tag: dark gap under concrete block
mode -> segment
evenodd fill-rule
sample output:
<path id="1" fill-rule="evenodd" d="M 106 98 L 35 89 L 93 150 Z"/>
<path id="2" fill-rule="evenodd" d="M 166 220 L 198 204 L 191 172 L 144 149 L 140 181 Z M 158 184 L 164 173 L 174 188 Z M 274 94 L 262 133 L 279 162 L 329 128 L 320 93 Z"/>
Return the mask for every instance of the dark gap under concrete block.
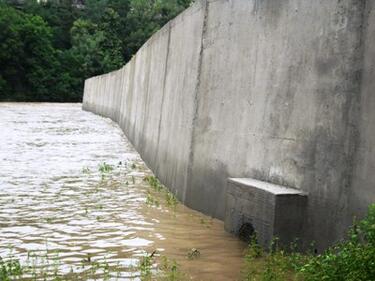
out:
<path id="1" fill-rule="evenodd" d="M 299 190 L 257 180 L 249 178 L 228 178 L 226 198 L 225 229 L 229 232 L 233 233 L 242 239 L 248 241 L 252 228 L 256 235 L 258 243 L 265 248 L 269 248 L 273 238 L 277 238 L 281 246 L 288 246 L 299 238 L 301 234 L 303 221 L 305 218 L 305 209 L 307 202 L 307 195 Z"/>

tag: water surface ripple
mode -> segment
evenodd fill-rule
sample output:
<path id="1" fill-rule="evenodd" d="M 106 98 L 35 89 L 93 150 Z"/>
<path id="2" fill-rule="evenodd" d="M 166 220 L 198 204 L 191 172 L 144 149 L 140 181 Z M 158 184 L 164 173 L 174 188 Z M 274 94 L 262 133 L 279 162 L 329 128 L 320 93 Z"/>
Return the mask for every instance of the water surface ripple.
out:
<path id="1" fill-rule="evenodd" d="M 239 276 L 244 246 L 239 240 L 224 232 L 222 222 L 207 217 L 180 204 L 175 208 L 165 205 L 164 196 L 151 193 L 160 204 L 146 204 L 150 188 L 144 180 L 145 175 L 153 175 L 115 123 L 109 120 L 81 110 L 81 104 L 56 104 L 0 103 L 0 256 L 6 256 L 11 252 L 23 261 L 34 251 L 57 252 L 63 271 L 76 270 L 87 270 L 81 266 L 86 258 L 98 261 L 105 261 L 119 271 L 121 277 L 117 280 L 126 280 L 132 276 L 137 279 L 136 275 L 130 273 L 137 265 L 141 257 L 156 250 L 157 255 L 164 255 L 176 260 L 183 270 L 194 280 L 237 280 Z M 104 175 L 98 170 L 99 165 L 105 162 L 114 166 L 114 171 Z M 192 248 L 198 249 L 201 256 L 192 260 L 187 257 Z"/>

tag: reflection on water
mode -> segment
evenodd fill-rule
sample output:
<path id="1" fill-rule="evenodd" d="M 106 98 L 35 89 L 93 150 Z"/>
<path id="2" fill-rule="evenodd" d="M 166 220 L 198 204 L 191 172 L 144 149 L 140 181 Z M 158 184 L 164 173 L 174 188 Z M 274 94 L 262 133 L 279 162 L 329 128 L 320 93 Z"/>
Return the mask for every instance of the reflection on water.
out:
<path id="1" fill-rule="evenodd" d="M 60 270 L 86 270 L 80 265 L 87 259 L 98 261 L 105 261 L 119 271 L 122 277 L 118 280 L 125 280 L 141 257 L 156 250 L 157 255 L 164 255 L 176 260 L 184 271 L 195 280 L 238 280 L 242 261 L 243 243 L 224 232 L 222 222 L 212 219 L 179 204 L 174 208 L 165 203 L 164 196 L 156 192 L 150 193 L 150 187 L 143 177 L 151 173 L 119 129 L 112 121 L 81 110 L 80 104 L 22 104 L 0 103 L 0 256 L 8 255 L 11 250 L 18 259 L 26 260 L 27 254 L 34 251 L 57 252 L 61 265 Z M 99 164 L 105 162 L 114 167 L 113 171 L 99 172 Z M 200 255 L 195 259 L 187 258 L 192 248 L 199 249 Z"/>

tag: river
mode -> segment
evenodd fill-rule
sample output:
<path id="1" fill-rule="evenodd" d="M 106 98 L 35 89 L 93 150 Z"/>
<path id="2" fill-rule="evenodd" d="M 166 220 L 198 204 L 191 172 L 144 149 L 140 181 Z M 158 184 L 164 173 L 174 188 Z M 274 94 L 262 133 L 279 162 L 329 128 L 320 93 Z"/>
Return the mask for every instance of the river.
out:
<path id="1" fill-rule="evenodd" d="M 81 104 L 19 103 L 0 103 L 0 257 L 13 257 L 31 268 L 25 280 L 42 278 L 40 271 L 49 277 L 52 270 L 64 280 L 138 280 L 148 278 L 153 280 L 162 276 L 162 263 L 166 272 L 176 272 L 188 280 L 239 280 L 245 245 L 236 238 L 224 231 L 222 222 L 190 209 L 179 203 L 164 189 L 149 186 L 155 178 L 117 125 L 109 120 L 81 110 Z M 150 261 L 146 268 L 139 266 L 146 258 Z M 151 278 L 148 271 L 158 277 Z"/>

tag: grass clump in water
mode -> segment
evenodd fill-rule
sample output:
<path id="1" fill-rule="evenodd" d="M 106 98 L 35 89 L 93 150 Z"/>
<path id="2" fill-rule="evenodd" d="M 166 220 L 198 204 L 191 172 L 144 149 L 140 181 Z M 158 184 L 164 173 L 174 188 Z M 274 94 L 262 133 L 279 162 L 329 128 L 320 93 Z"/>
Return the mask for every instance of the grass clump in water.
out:
<path id="1" fill-rule="evenodd" d="M 166 202 L 169 207 L 175 208 L 178 204 L 178 200 L 175 195 L 167 190 L 165 190 L 165 194 Z"/>
<path id="2" fill-rule="evenodd" d="M 159 207 L 160 205 L 159 201 L 149 192 L 147 194 L 146 200 L 146 204 L 150 206 L 154 206 Z"/>
<path id="3" fill-rule="evenodd" d="M 145 178 L 144 176 L 144 181 L 148 182 L 151 187 L 156 191 L 160 192 L 164 187 L 160 182 L 155 176 L 146 176 Z"/>
<path id="4" fill-rule="evenodd" d="M 177 262 L 174 260 L 172 260 L 165 256 L 162 256 L 160 266 L 159 265 L 160 271 L 156 279 L 162 281 L 179 281 L 188 280 L 186 274 L 181 271 L 179 266 Z"/>
<path id="5" fill-rule="evenodd" d="M 108 164 L 105 162 L 103 162 L 103 163 L 99 165 L 99 171 L 103 174 L 107 174 L 113 171 L 114 169 L 114 167 L 112 165 Z"/>
<path id="6" fill-rule="evenodd" d="M 19 260 L 10 255 L 4 259 L 0 258 L 0 281 L 27 280 L 37 281 L 38 280 L 63 281 L 68 280 L 120 280 L 119 271 L 115 268 L 111 268 L 107 261 L 94 261 L 88 254 L 87 259 L 82 260 L 82 265 L 78 268 L 75 269 L 71 266 L 71 271 L 68 273 L 60 271 L 63 267 L 58 252 L 49 252 L 48 250 L 44 253 L 38 251 L 28 252 L 27 259 L 24 264 L 21 264 Z"/>
<path id="7" fill-rule="evenodd" d="M 313 281 L 371 281 L 375 280 L 375 204 L 371 204 L 367 217 L 358 223 L 355 223 L 349 231 L 347 239 L 331 247 L 321 254 L 317 255 L 313 254 L 303 254 L 299 253 L 292 247 L 290 251 L 285 251 L 277 247 L 277 239 L 269 252 L 266 252 L 257 244 L 255 239 L 252 239 L 245 256 L 245 266 L 243 272 L 243 280 L 252 281 L 277 281 L 290 280 Z"/>
<path id="8" fill-rule="evenodd" d="M 180 281 L 189 280 L 186 274 L 181 271 L 179 266 L 176 261 L 165 256 L 156 257 L 156 250 L 149 254 L 148 254 L 141 259 L 139 264 L 136 270 L 140 272 L 140 279 L 143 281 L 149 281 L 153 280 L 162 281 Z"/>
<path id="9" fill-rule="evenodd" d="M 164 192 L 165 196 L 165 201 L 167 206 L 170 207 L 175 208 L 178 204 L 179 201 L 178 200 L 175 195 L 171 192 L 163 185 L 160 182 L 155 176 L 146 176 L 145 178 L 144 176 L 144 181 L 148 182 L 152 189 L 157 192 L 160 193 L 160 192 Z"/>
<path id="10" fill-rule="evenodd" d="M 149 255 L 148 254 L 142 258 L 140 262 L 139 267 L 141 278 L 141 280 L 153 280 L 151 279 L 152 275 L 152 272 L 153 258 L 156 252 L 156 250 Z"/>
<path id="11" fill-rule="evenodd" d="M 0 280 L 3 281 L 8 281 L 13 280 L 22 276 L 23 272 L 23 269 L 19 261 L 20 260 L 14 259 L 12 258 L 8 260 L 3 260 L 0 256 Z"/>

